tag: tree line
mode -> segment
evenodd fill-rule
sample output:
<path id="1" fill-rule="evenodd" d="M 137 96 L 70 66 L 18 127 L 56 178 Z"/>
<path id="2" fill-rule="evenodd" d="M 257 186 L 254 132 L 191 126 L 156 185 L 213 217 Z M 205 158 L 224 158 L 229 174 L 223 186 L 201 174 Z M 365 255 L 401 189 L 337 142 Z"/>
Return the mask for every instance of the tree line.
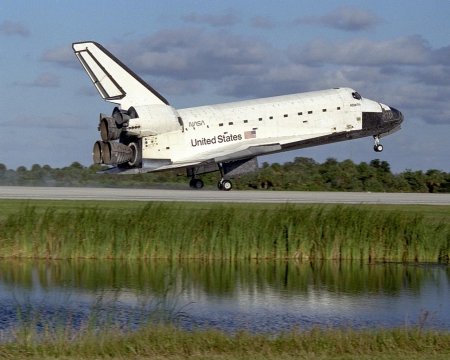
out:
<path id="1" fill-rule="evenodd" d="M 242 190 L 251 189 L 317 191 L 413 192 L 445 193 L 450 191 L 450 174 L 436 169 L 432 169 L 425 172 L 408 169 L 398 174 L 392 173 L 388 162 L 375 159 L 369 163 L 363 162 L 356 164 L 351 160 L 345 160 L 340 162 L 333 158 L 328 158 L 324 163 L 318 163 L 313 158 L 297 157 L 292 161 L 282 164 L 265 162 L 261 165 L 258 173 L 244 176 L 233 180 L 233 188 Z M 69 166 L 61 168 L 52 168 L 48 165 L 41 166 L 37 164 L 32 165 L 30 169 L 20 165 L 15 171 L 0 163 L 0 186 L 67 186 L 90 187 L 120 187 L 143 188 L 188 188 L 188 179 L 185 170 L 177 170 L 166 172 L 130 175 L 96 174 L 107 167 L 93 164 L 87 168 L 76 161 Z M 220 177 L 219 172 L 201 175 L 206 187 L 215 187 Z"/>

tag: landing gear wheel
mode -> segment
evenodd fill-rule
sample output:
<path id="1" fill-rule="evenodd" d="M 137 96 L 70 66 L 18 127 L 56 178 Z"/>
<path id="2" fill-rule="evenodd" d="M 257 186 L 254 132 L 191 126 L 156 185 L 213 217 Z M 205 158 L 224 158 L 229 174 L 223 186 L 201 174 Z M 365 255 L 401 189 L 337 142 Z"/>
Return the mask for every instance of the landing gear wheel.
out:
<path id="1" fill-rule="evenodd" d="M 231 181 L 227 180 L 220 180 L 217 185 L 218 185 L 218 189 L 221 190 L 226 191 L 230 191 L 232 189 L 232 185 Z"/>
<path id="2" fill-rule="evenodd" d="M 223 180 L 222 183 L 222 190 L 226 191 L 230 191 L 232 189 L 232 185 L 231 181 L 227 180 Z"/>
<path id="3" fill-rule="evenodd" d="M 204 186 L 204 182 L 200 179 L 192 179 L 189 184 L 192 189 L 202 189 Z"/>
<path id="4" fill-rule="evenodd" d="M 382 152 L 383 150 L 383 146 L 380 144 L 379 139 L 379 135 L 375 135 L 373 136 L 374 138 L 375 143 L 374 146 L 374 151 L 377 152 Z"/>
<path id="5" fill-rule="evenodd" d="M 381 144 L 378 144 L 374 145 L 374 151 L 377 152 L 382 152 L 383 150 L 383 146 Z"/>

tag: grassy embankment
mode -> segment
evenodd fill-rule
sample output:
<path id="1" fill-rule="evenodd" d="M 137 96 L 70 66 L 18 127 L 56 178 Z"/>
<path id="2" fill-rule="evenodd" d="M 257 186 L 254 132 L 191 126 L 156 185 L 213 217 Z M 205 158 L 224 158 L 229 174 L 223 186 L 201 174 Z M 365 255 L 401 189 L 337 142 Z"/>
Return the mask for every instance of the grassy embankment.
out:
<path id="1" fill-rule="evenodd" d="M 419 327 L 410 329 L 362 330 L 331 329 L 327 330 L 314 329 L 309 331 L 294 331 L 277 336 L 269 335 L 253 335 L 245 331 L 232 335 L 212 330 L 190 332 L 167 325 L 144 327 L 140 331 L 123 333 L 122 329 L 112 329 L 94 333 L 90 331 L 73 334 L 69 332 L 49 330 L 38 342 L 27 334 L 18 336 L 14 341 L 0 344 L 0 358 L 11 359 L 33 358 L 46 359 L 97 359 L 101 358 L 116 359 L 142 359 L 146 358 L 159 359 L 273 359 L 378 359 L 450 359 L 450 334 L 431 330 L 424 330 Z"/>
<path id="2" fill-rule="evenodd" d="M 101 358 L 116 359 L 142 359 L 146 358 L 159 359 L 244 359 L 291 359 L 295 358 L 342 359 L 444 359 L 450 357 L 450 333 L 427 328 L 429 313 L 424 311 L 419 317 L 418 326 L 393 329 L 367 329 L 333 328 L 325 329 L 315 328 L 308 330 L 296 329 L 280 334 L 253 334 L 245 330 L 232 334 L 211 329 L 188 331 L 174 325 L 184 313 L 171 305 L 169 297 L 156 304 L 151 311 L 142 311 L 138 306 L 128 320 L 115 319 L 118 309 L 107 305 L 106 312 L 99 311 L 105 306 L 100 302 L 92 307 L 89 318 L 75 326 L 70 311 L 58 309 L 55 313 L 47 314 L 38 309 L 18 306 L 19 324 L 0 334 L 0 358 L 19 359 L 27 358 L 52 359 L 97 359 Z M 133 326 L 137 320 L 140 326 Z"/>
<path id="3" fill-rule="evenodd" d="M 401 261 L 447 261 L 450 254 L 450 207 L 350 205 L 287 205 L 160 203 L 52 202 L 24 202 L 5 200 L 0 202 L 0 257 L 65 259 L 72 258 L 137 259 L 163 258 L 240 259 L 302 258 L 315 259 L 353 259 Z"/>

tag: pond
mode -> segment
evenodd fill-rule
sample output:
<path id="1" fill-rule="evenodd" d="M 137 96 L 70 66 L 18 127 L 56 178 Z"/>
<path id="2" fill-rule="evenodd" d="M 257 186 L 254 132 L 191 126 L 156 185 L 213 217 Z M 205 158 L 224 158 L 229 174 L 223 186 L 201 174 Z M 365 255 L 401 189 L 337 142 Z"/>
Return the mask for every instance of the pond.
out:
<path id="1" fill-rule="evenodd" d="M 146 312 L 156 308 L 165 309 L 170 319 L 177 319 L 184 328 L 210 327 L 232 332 L 242 328 L 255 332 L 278 332 L 296 328 L 305 329 L 313 327 L 395 327 L 415 324 L 450 329 L 450 265 L 437 263 L 377 263 L 330 261 L 315 262 L 303 261 L 212 261 L 190 260 L 177 262 L 159 261 L 102 261 L 96 260 L 64 261 L 2 260 L 0 264 L 0 329 L 6 331 L 24 319 L 23 314 L 36 309 L 42 314 L 58 314 L 70 318 L 75 327 L 87 319 L 92 312 L 105 313 L 129 324 L 138 324 Z"/>

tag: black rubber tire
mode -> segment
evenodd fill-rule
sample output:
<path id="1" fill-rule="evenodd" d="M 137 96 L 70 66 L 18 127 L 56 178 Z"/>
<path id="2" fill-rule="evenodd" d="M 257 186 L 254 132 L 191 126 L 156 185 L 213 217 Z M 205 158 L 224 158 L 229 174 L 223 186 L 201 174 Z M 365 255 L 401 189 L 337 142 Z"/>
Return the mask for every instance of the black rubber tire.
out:
<path id="1" fill-rule="evenodd" d="M 204 186 L 204 182 L 200 179 L 192 179 L 189 184 L 192 189 L 197 189 L 195 190 L 202 189 Z"/>
<path id="2" fill-rule="evenodd" d="M 374 145 L 374 151 L 377 152 L 382 152 L 383 150 L 383 146 L 380 144 L 376 145 Z"/>
<path id="3" fill-rule="evenodd" d="M 222 183 L 222 190 L 226 191 L 230 191 L 232 189 L 232 185 L 231 181 L 227 180 L 223 180 Z"/>

